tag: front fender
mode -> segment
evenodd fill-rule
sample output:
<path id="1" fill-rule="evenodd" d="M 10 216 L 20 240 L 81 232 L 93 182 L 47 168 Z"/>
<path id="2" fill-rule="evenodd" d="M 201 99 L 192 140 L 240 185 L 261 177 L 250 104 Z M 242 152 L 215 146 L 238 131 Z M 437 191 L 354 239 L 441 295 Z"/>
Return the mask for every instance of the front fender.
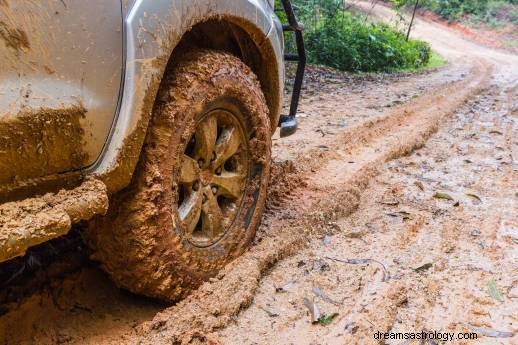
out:
<path id="1" fill-rule="evenodd" d="M 125 5 L 126 15 L 124 22 L 125 38 L 125 62 L 124 83 L 119 104 L 118 115 L 115 119 L 109 139 L 98 162 L 87 172 L 98 176 L 105 182 L 110 193 L 114 193 L 129 184 L 135 167 L 138 161 L 157 92 L 171 54 L 185 33 L 198 23 L 215 18 L 224 18 L 248 31 L 258 47 L 270 46 L 269 49 L 274 52 L 276 60 L 282 59 L 282 44 L 277 35 L 272 33 L 274 13 L 266 1 L 258 0 L 136 0 L 131 4 Z"/>

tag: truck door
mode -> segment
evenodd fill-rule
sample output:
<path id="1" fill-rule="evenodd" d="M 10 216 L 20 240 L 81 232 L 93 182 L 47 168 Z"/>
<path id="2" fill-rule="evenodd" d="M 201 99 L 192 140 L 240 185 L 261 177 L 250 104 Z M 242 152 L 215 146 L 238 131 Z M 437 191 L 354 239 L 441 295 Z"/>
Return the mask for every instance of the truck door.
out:
<path id="1" fill-rule="evenodd" d="M 9 185 L 28 180 L 80 169 L 91 165 L 98 158 L 107 139 L 117 110 L 123 62 L 122 17 L 120 0 L 0 0 L 0 185 Z"/>

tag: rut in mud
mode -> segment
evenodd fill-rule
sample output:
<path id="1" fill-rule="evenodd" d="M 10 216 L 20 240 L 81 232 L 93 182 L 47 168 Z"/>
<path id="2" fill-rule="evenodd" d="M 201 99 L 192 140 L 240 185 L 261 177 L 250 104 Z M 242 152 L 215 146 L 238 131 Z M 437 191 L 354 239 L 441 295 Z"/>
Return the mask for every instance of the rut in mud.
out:
<path id="1" fill-rule="evenodd" d="M 94 267 L 85 267 L 63 279 L 56 279 L 26 298 L 4 305 L 0 321 L 0 338 L 9 344 L 197 344 L 362 344 L 379 343 L 372 338 L 375 331 L 477 331 L 480 344 L 512 344 L 516 339 L 518 286 L 516 260 L 518 176 L 516 170 L 518 99 L 518 58 L 466 42 L 438 25 L 418 21 L 415 33 L 432 42 L 435 49 L 451 60 L 448 68 L 419 75 L 387 76 L 351 76 L 320 68 L 310 69 L 301 108 L 300 129 L 293 137 L 273 141 L 275 161 L 265 217 L 251 249 L 190 296 L 173 307 L 159 304 L 119 291 Z M 338 313 L 327 326 L 313 324 L 304 302 L 305 297 L 327 315 Z M 385 18 L 391 13 L 380 7 L 375 13 Z"/>

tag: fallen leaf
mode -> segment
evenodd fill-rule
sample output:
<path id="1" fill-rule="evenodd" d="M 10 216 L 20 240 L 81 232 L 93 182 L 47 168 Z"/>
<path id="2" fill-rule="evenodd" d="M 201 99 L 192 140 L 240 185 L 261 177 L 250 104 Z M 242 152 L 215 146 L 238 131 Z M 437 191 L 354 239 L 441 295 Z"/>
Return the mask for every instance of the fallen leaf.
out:
<path id="1" fill-rule="evenodd" d="M 339 314 L 337 313 L 332 313 L 334 314 L 327 315 L 325 314 L 321 316 L 318 320 L 318 323 L 324 326 L 326 326 L 330 324 Z"/>
<path id="2" fill-rule="evenodd" d="M 352 334 L 355 334 L 359 328 L 359 326 L 354 322 L 349 322 L 345 325 L 344 330 Z"/>
<path id="3" fill-rule="evenodd" d="M 483 335 L 488 337 L 499 338 L 510 338 L 514 336 L 514 332 L 506 331 L 501 331 L 485 328 L 481 328 L 470 326 L 471 330 L 477 333 L 481 333 Z"/>
<path id="4" fill-rule="evenodd" d="M 312 290 L 315 295 L 325 301 L 332 304 L 337 305 L 341 305 L 341 303 L 332 299 L 324 292 L 319 288 L 315 286 L 313 286 Z"/>
<path id="5" fill-rule="evenodd" d="M 304 303 L 308 310 L 309 310 L 311 318 L 311 322 L 314 324 L 319 323 L 319 320 L 321 316 L 319 309 L 317 305 L 314 301 L 311 301 L 307 298 L 309 297 L 304 297 Z"/>
<path id="6" fill-rule="evenodd" d="M 418 273 L 424 271 L 428 270 L 428 269 L 432 268 L 433 264 L 431 263 L 427 263 L 414 269 L 414 271 Z"/>
<path id="7" fill-rule="evenodd" d="M 488 283 L 488 291 L 491 296 L 492 297 L 496 300 L 503 302 L 504 300 L 503 296 L 496 286 L 496 281 L 495 283 L 494 279 L 490 279 Z"/>
<path id="8" fill-rule="evenodd" d="M 271 311 L 263 307 L 260 307 L 260 309 L 261 309 L 265 312 L 266 312 L 269 317 L 278 317 L 279 315 L 280 314 Z"/>
<path id="9" fill-rule="evenodd" d="M 466 195 L 475 199 L 481 202 L 482 201 L 480 197 L 475 194 L 468 193 L 467 195 L 466 193 Z"/>
<path id="10" fill-rule="evenodd" d="M 415 181 L 414 184 L 422 191 L 426 190 L 425 189 L 425 188 L 422 182 L 418 181 Z"/>
<path id="11" fill-rule="evenodd" d="M 412 217 L 410 213 L 405 211 L 397 211 L 399 212 L 390 213 L 386 214 L 392 217 L 401 217 L 403 221 L 412 219 Z"/>
<path id="12" fill-rule="evenodd" d="M 434 196 L 434 198 L 440 199 L 449 200 L 453 201 L 454 199 L 453 197 L 448 194 L 444 193 L 435 193 Z"/>
<path id="13" fill-rule="evenodd" d="M 276 287 L 275 291 L 278 292 L 288 292 L 294 285 L 294 283 L 293 282 L 289 282 L 287 283 L 281 287 Z"/>

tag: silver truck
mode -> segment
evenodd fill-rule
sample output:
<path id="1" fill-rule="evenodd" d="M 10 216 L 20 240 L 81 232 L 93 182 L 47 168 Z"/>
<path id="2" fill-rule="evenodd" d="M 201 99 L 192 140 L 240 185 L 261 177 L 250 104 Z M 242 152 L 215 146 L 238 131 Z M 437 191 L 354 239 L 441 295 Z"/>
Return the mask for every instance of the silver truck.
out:
<path id="1" fill-rule="evenodd" d="M 76 222 L 86 221 L 85 230 L 92 255 L 119 286 L 141 294 L 168 300 L 178 300 L 244 251 L 254 236 L 264 208 L 271 156 L 271 137 L 279 124 L 283 136 L 292 133 L 296 127 L 295 114 L 304 68 L 304 57 L 301 30 L 288 0 L 281 1 L 289 22 L 283 28 L 274 11 L 274 0 L 0 0 L 0 263 L 25 254 L 29 248 L 66 234 Z M 284 79 L 283 30 L 296 33 L 298 54 L 286 56 L 288 60 L 299 60 L 299 65 L 290 114 L 280 116 Z"/>

